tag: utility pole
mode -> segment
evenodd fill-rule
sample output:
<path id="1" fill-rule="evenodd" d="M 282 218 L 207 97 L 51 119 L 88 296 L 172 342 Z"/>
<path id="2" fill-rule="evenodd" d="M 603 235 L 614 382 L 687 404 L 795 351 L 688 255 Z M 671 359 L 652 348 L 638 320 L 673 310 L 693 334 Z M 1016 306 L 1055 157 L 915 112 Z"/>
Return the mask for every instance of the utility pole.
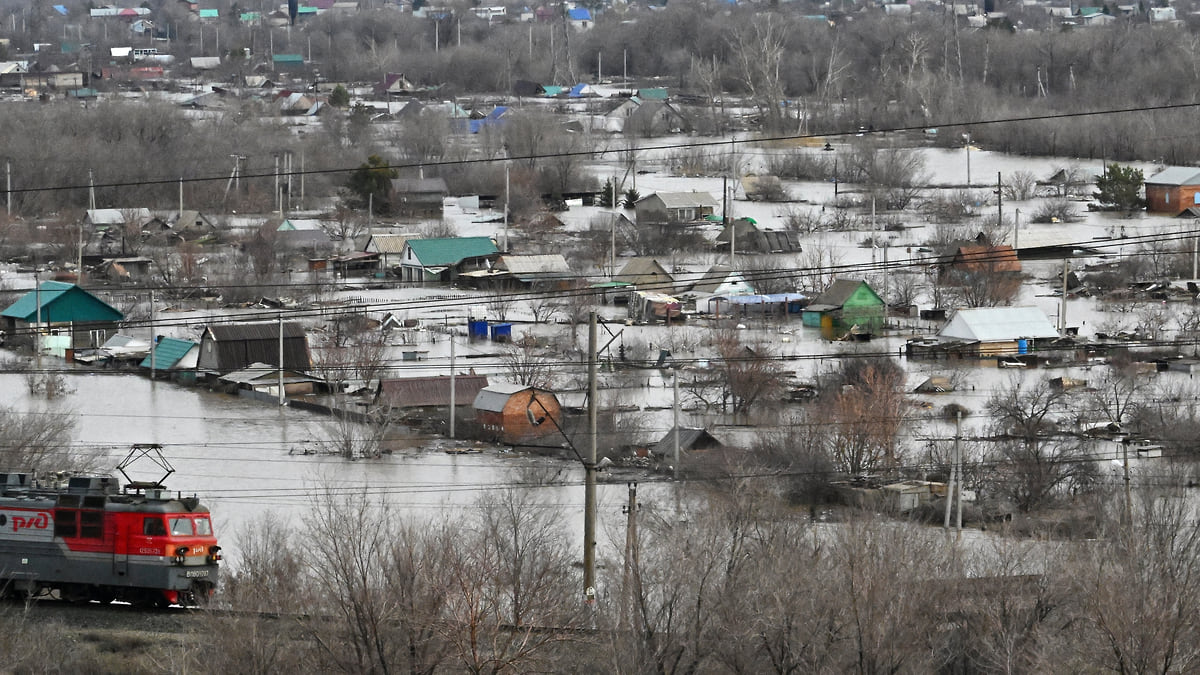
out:
<path id="1" fill-rule="evenodd" d="M 505 193 L 503 223 L 503 242 L 504 252 L 508 253 L 509 202 L 510 189 L 509 172 L 509 167 L 506 161 L 505 168 Z"/>
<path id="2" fill-rule="evenodd" d="M 452 329 L 449 333 L 450 359 L 450 390 L 449 403 L 450 407 L 449 414 L 449 439 L 456 439 L 456 367 L 455 336 Z"/>
<path id="3" fill-rule="evenodd" d="M 1067 296 L 1068 290 L 1069 260 L 1065 258 L 1063 262 L 1062 283 L 1061 293 L 1062 293 L 1059 321 L 1059 332 L 1065 334 L 1067 324 Z"/>
<path id="4" fill-rule="evenodd" d="M 596 465 L 598 434 L 598 413 L 597 354 L 598 342 L 596 313 L 592 311 L 589 315 L 588 369 L 588 408 L 589 448 L 587 458 L 584 463 L 585 475 L 584 554 L 584 599 L 589 606 L 594 605 L 596 596 L 595 581 L 596 495 Z"/>
<path id="5" fill-rule="evenodd" d="M 679 481 L 680 465 L 679 399 L 678 378 L 678 370 L 673 373 L 673 425 L 674 431 L 672 476 L 674 481 Z"/>
<path id="6" fill-rule="evenodd" d="M 619 630 L 626 630 L 632 623 L 631 613 L 633 597 L 633 576 L 635 572 L 637 563 L 637 520 L 636 516 L 638 508 L 637 495 L 637 483 L 628 483 L 628 503 L 623 509 L 627 516 L 627 522 L 622 589 L 622 601 Z"/>
<path id="7" fill-rule="evenodd" d="M 616 178 L 614 174 L 611 180 L 610 187 L 610 193 L 611 205 L 613 209 L 613 215 L 610 234 L 610 278 L 615 277 L 615 240 L 616 242 L 615 232 L 619 216 L 616 195 Z"/>
<path id="8" fill-rule="evenodd" d="M 1019 239 L 1020 217 L 1020 208 L 1015 209 L 1014 222 L 1013 247 L 1015 254 L 1019 255 Z"/>
<path id="9" fill-rule="evenodd" d="M 35 318 L 36 328 L 34 336 L 35 368 L 41 377 L 41 347 L 42 317 L 40 297 L 40 273 L 35 270 L 35 296 L 36 314 Z"/>
<path id="10" fill-rule="evenodd" d="M 11 219 L 12 209 L 12 178 L 11 161 L 6 161 L 6 204 L 7 216 Z"/>
<path id="11" fill-rule="evenodd" d="M 286 397 L 284 387 L 284 375 L 283 371 L 284 357 L 284 331 L 282 317 L 282 313 L 277 315 L 278 327 L 278 402 L 280 406 L 286 405 Z"/>
<path id="12" fill-rule="evenodd" d="M 154 292 L 150 291 L 150 355 L 151 383 L 153 384 L 156 378 L 156 362 L 157 346 L 155 338 L 155 299 Z"/>
<path id="13" fill-rule="evenodd" d="M 178 212 L 181 218 L 183 213 L 184 207 L 184 197 L 183 190 L 184 192 L 183 176 L 179 177 L 178 190 L 178 201 L 179 205 Z"/>
<path id="14" fill-rule="evenodd" d="M 997 224 L 998 228 L 1001 228 L 1003 223 L 1002 216 L 1002 176 L 1001 172 L 997 172 L 997 190 L 996 188 L 998 210 L 997 219 Z"/>
<path id="15" fill-rule="evenodd" d="M 1132 524 L 1132 506 L 1130 484 L 1131 486 L 1129 458 L 1128 453 L 1130 439 L 1126 436 L 1122 438 L 1123 460 L 1123 471 L 1125 506 L 1125 522 L 1128 526 Z"/>
<path id="16" fill-rule="evenodd" d="M 93 211 L 96 209 L 96 204 L 94 182 L 94 177 L 93 170 L 89 168 L 89 209 Z"/>

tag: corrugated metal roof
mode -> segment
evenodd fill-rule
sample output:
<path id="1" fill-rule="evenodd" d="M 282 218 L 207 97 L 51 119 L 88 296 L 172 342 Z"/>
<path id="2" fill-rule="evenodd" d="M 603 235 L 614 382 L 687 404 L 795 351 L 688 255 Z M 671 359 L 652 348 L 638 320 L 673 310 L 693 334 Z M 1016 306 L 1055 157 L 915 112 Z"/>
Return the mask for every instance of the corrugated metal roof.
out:
<path id="1" fill-rule="evenodd" d="M 562 254 L 543 254 L 541 255 L 507 255 L 501 256 L 496 267 L 507 271 L 515 275 L 528 274 L 562 274 L 569 273 L 570 269 Z"/>
<path id="2" fill-rule="evenodd" d="M 448 406 L 450 402 L 450 376 L 445 376 L 424 377 L 380 380 L 377 401 L 393 407 L 402 408 L 437 406 Z M 455 405 L 466 405 L 474 401 L 481 390 L 488 386 L 487 376 L 482 375 L 456 375 L 455 380 Z"/>
<path id="3" fill-rule="evenodd" d="M 705 206 L 718 206 L 717 200 L 709 194 L 705 192 L 659 192 L 652 196 L 658 197 L 667 208 L 683 208 Z"/>
<path id="4" fill-rule="evenodd" d="M 255 362 L 242 369 L 225 374 L 218 379 L 224 381 L 239 384 L 252 384 L 256 382 L 267 384 L 274 384 L 278 382 L 280 370 L 276 365 L 259 362 Z M 284 384 L 303 382 L 321 382 L 322 380 L 305 374 L 283 369 L 283 376 Z"/>
<path id="5" fill-rule="evenodd" d="M 506 383 L 496 383 L 487 386 L 480 390 L 475 399 L 473 407 L 478 410 L 493 412 L 502 412 L 507 402 L 512 396 L 521 392 L 531 390 L 531 386 Z"/>
<path id="6" fill-rule="evenodd" d="M 398 254 L 403 252 L 405 243 L 411 238 L 416 238 L 411 235 L 401 234 L 374 234 L 368 242 L 368 250 L 374 249 L 376 251 L 382 253 L 391 253 Z"/>
<path id="7" fill-rule="evenodd" d="M 108 322 L 119 321 L 124 318 L 122 313 L 98 298 L 73 284 L 53 281 L 44 281 L 39 284 L 40 291 L 31 291 L 4 310 L 0 316 L 10 317 L 29 322 L 37 321 L 38 302 L 40 299 L 43 322 Z"/>
<path id="8" fill-rule="evenodd" d="M 1031 338 L 1056 338 L 1059 334 L 1042 310 L 1036 307 L 995 307 L 959 309 L 938 334 L 939 338 L 986 342 L 1003 342 Z"/>
<path id="9" fill-rule="evenodd" d="M 161 337 L 154 349 L 154 360 L 153 367 L 160 369 L 169 369 L 175 366 L 192 348 L 197 347 L 199 343 L 189 340 L 185 340 L 167 337 Z M 152 367 L 150 354 L 139 365 L 144 368 Z"/>
<path id="10" fill-rule="evenodd" d="M 490 256 L 499 252 L 494 242 L 488 237 L 462 237 L 456 238 L 422 239 L 409 239 L 407 243 L 420 264 L 425 267 L 454 265 L 467 258 Z"/>
<path id="11" fill-rule="evenodd" d="M 1193 167 L 1170 167 L 1144 180 L 1145 184 L 1166 185 L 1171 185 L 1175 186 L 1184 185 L 1200 185 L 1200 169 Z"/>
<path id="12" fill-rule="evenodd" d="M 276 322 L 268 322 L 266 323 L 217 324 L 208 326 L 207 329 L 216 341 L 258 340 L 279 340 L 280 324 Z M 285 340 L 291 338 L 304 338 L 306 334 L 301 324 L 293 322 L 283 322 L 282 330 Z"/>

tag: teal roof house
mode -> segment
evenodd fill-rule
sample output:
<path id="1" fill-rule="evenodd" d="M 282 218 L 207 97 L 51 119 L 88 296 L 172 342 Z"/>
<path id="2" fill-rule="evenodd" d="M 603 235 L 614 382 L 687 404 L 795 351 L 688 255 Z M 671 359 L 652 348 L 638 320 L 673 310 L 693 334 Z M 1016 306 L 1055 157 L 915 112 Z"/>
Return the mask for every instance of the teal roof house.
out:
<path id="1" fill-rule="evenodd" d="M 42 281 L 37 289 L 27 293 L 1 312 L 8 340 L 12 344 L 32 344 L 33 333 L 39 326 L 43 335 L 55 335 L 69 338 L 64 347 L 72 349 L 100 347 L 116 330 L 119 322 L 125 319 L 122 313 L 94 295 L 73 284 L 54 281 Z"/>
<path id="2" fill-rule="evenodd" d="M 400 263 L 401 280 L 417 284 L 452 283 L 464 272 L 490 268 L 500 254 L 495 242 L 490 237 L 457 237 L 459 238 L 410 239 L 406 241 Z"/>

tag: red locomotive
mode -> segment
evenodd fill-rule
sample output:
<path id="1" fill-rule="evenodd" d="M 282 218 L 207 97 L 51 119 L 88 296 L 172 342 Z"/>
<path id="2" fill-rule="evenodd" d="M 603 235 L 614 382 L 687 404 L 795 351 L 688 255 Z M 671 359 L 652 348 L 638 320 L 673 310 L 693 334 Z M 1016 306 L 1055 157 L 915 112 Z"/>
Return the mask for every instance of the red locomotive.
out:
<path id="1" fill-rule="evenodd" d="M 4 593 L 40 596 L 54 593 L 65 600 L 110 602 L 117 599 L 144 606 L 193 605 L 206 600 L 215 589 L 221 557 L 208 509 L 195 497 L 171 496 L 160 481 L 150 482 L 128 481 L 122 490 L 113 476 L 72 476 L 40 484 L 26 473 L 0 473 L 0 580 Z M 172 473 L 158 445 L 136 445 L 118 469 L 129 480 L 123 469 L 138 457 L 149 457 Z"/>

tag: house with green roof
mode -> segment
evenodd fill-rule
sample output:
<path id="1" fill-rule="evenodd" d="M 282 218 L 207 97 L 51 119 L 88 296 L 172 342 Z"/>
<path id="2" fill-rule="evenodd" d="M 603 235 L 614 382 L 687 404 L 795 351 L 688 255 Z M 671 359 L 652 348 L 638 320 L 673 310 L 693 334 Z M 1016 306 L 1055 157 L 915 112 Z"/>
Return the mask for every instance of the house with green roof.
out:
<path id="1" fill-rule="evenodd" d="M 43 335 L 69 336 L 68 349 L 97 348 L 116 332 L 118 325 L 124 318 L 122 313 L 94 295 L 73 284 L 54 281 L 42 281 L 38 287 L 23 296 L 0 313 L 10 344 L 32 344 L 33 336 L 39 328 Z"/>
<path id="2" fill-rule="evenodd" d="M 499 251 L 494 241 L 488 237 L 460 237 L 456 238 L 410 239 L 405 242 L 400 264 L 400 276 L 403 281 L 420 284 L 452 283 L 463 272 L 488 268 L 499 256 Z"/>
<path id="3" fill-rule="evenodd" d="M 840 339 L 849 333 L 878 334 L 884 326 L 886 311 L 884 300 L 862 279 L 837 279 L 809 304 L 801 314 L 803 326 L 820 327 L 822 336 L 828 340 Z"/>
<path id="4" fill-rule="evenodd" d="M 196 341 L 166 337 L 160 337 L 155 345 L 151 349 L 151 353 L 146 356 L 140 364 L 140 368 L 151 369 L 170 373 L 173 379 L 188 381 L 194 381 L 198 364 L 200 349 L 200 343 Z"/>

